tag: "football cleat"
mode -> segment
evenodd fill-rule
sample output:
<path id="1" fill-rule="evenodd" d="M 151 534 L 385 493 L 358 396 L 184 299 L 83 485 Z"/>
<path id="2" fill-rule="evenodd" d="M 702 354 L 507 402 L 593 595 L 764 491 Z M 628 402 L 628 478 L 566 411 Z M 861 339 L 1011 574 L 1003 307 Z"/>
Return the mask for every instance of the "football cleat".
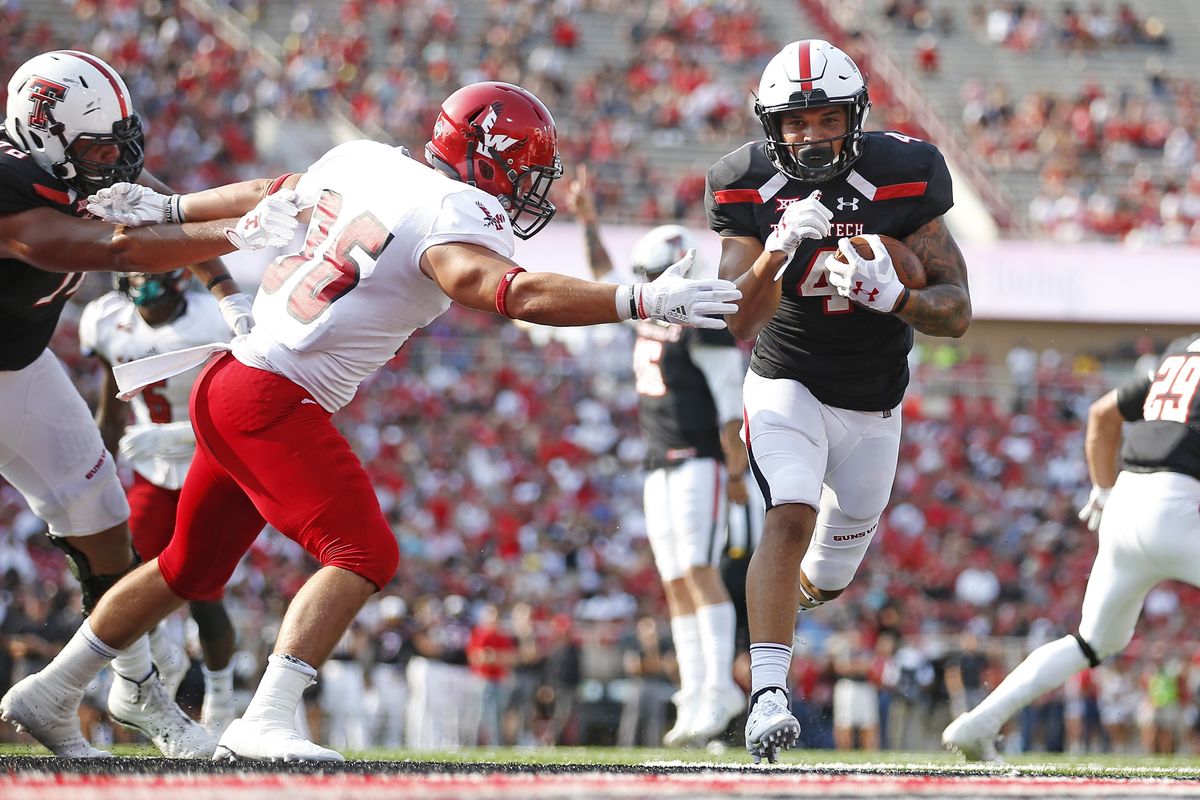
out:
<path id="1" fill-rule="evenodd" d="M 769 763 L 777 763 L 779 751 L 790 749 L 799 740 L 800 728 L 799 722 L 791 712 L 788 694 L 781 688 L 771 688 L 762 691 L 753 699 L 746 725 L 745 733 L 746 747 L 757 765 L 765 757 Z"/>
<path id="2" fill-rule="evenodd" d="M 269 761 L 345 761 L 344 757 L 336 751 L 321 747 L 303 737 L 289 724 L 274 720 L 238 718 L 232 722 L 221 737 L 213 757 L 214 761 L 258 760 Z"/>
<path id="3" fill-rule="evenodd" d="M 672 701 L 676 706 L 677 712 L 675 724 L 663 737 L 663 744 L 667 747 L 676 747 L 685 746 L 690 742 L 695 712 L 697 708 L 698 697 L 694 692 L 686 695 L 681 692 L 676 692 L 672 697 Z"/>
<path id="4" fill-rule="evenodd" d="M 943 745 L 947 750 L 962 755 L 967 761 L 1003 762 L 996 748 L 996 741 L 999 735 L 999 726 L 982 715 L 967 712 L 960 715 L 944 729 L 941 740 Z"/>
<path id="5" fill-rule="evenodd" d="M 730 724 L 744 709 L 746 700 L 745 696 L 737 686 L 731 683 L 725 686 L 705 689 L 701 696 L 700 703 L 692 719 L 692 726 L 689 737 L 699 743 L 704 744 L 723 734 Z"/>
<path id="6" fill-rule="evenodd" d="M 0 701 L 0 719 L 12 724 L 19 732 L 27 732 L 57 756 L 67 758 L 109 758 L 111 753 L 93 748 L 82 734 L 79 721 L 79 707 L 84 695 L 83 689 L 73 690 L 65 694 L 58 690 L 49 690 L 35 673 L 26 677 L 10 688 Z"/>
<path id="7" fill-rule="evenodd" d="M 123 677 L 114 671 L 113 683 L 109 693 L 107 706 L 110 717 L 123 726 L 145 734 L 166 758 L 210 758 L 217 743 L 210 734 L 194 720 L 187 716 L 168 695 L 165 687 L 154 670 L 140 682 Z"/>

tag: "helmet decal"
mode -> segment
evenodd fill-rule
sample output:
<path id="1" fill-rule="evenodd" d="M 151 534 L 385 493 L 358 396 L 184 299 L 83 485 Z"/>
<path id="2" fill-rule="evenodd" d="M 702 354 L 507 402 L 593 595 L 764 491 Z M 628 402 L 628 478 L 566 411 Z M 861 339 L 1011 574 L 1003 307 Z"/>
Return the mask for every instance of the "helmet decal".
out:
<path id="1" fill-rule="evenodd" d="M 34 76 L 27 84 L 32 107 L 28 115 L 27 124 L 31 127 L 50 133 L 50 126 L 53 120 L 50 112 L 59 102 L 65 99 L 68 89 L 67 85 L 39 76 Z"/>

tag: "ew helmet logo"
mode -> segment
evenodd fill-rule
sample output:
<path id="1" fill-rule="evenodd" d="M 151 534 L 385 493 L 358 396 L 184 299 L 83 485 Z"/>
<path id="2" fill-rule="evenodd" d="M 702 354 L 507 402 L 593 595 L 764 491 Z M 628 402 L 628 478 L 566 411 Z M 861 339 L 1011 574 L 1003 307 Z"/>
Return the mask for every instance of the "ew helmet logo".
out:
<path id="1" fill-rule="evenodd" d="M 495 134 L 491 132 L 498 118 L 500 103 L 494 103 L 488 107 L 486 114 L 477 126 L 482 134 L 482 141 L 478 148 L 478 152 L 491 158 L 495 158 L 494 153 L 502 153 L 514 145 L 522 143 L 525 139 L 518 139 L 502 134 Z"/>

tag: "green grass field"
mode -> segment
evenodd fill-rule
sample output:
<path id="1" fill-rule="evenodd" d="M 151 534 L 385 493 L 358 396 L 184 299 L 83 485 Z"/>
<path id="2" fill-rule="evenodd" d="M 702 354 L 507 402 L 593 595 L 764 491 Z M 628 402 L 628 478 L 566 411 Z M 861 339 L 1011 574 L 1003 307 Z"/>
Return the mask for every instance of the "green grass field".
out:
<path id="1" fill-rule="evenodd" d="M 967 764 L 949 753 L 841 752 L 826 750 L 800 750 L 783 753 L 778 767 L 804 770 L 901 774 L 930 773 L 1159 778 L 1200 779 L 1200 756 L 1144 756 L 1033 754 L 1012 757 L 1005 765 Z M 743 751 L 732 748 L 723 753 L 645 748 L 480 748 L 449 752 L 426 752 L 378 749 L 345 753 L 349 759 L 380 762 L 403 761 L 427 763 L 437 772 L 439 765 L 452 772 L 455 764 L 468 765 L 489 764 L 528 767 L 544 766 L 622 766 L 665 767 L 712 766 L 720 768 L 753 768 L 749 758 Z M 4 744 L 0 746 L 0 757 L 50 756 L 41 746 Z M 158 752 L 147 746 L 117 745 L 113 752 L 128 757 L 154 757 Z"/>

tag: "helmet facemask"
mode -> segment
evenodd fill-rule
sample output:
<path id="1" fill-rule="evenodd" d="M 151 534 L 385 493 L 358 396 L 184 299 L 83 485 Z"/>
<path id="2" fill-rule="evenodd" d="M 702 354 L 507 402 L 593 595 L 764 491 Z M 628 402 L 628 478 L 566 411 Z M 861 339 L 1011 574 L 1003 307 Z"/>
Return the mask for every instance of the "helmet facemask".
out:
<path id="1" fill-rule="evenodd" d="M 111 134 L 80 133 L 65 149 L 66 153 L 64 162 L 56 167 L 59 177 L 83 193 L 90 194 L 119 182 L 134 182 L 139 177 L 144 165 L 144 133 L 138 116 L 134 114 L 115 123 Z"/>
<path id="2" fill-rule="evenodd" d="M 115 281 L 117 291 L 131 300 L 135 306 L 150 309 L 168 301 L 174 301 L 182 295 L 187 276 L 181 269 L 169 272 L 156 274 L 142 273 L 116 274 Z"/>
<path id="3" fill-rule="evenodd" d="M 806 183 L 824 183 L 844 173 L 861 154 L 864 136 L 863 128 L 870 106 L 865 87 L 852 98 L 827 101 L 819 90 L 811 93 L 799 101 L 767 109 L 756 102 L 755 111 L 766 134 L 768 155 L 777 169 L 791 177 Z M 791 143 L 785 141 L 782 128 L 782 117 L 789 111 L 826 108 L 832 106 L 845 107 L 847 124 L 845 133 L 831 138 Z M 841 146 L 835 156 L 834 143 L 841 141 Z"/>

